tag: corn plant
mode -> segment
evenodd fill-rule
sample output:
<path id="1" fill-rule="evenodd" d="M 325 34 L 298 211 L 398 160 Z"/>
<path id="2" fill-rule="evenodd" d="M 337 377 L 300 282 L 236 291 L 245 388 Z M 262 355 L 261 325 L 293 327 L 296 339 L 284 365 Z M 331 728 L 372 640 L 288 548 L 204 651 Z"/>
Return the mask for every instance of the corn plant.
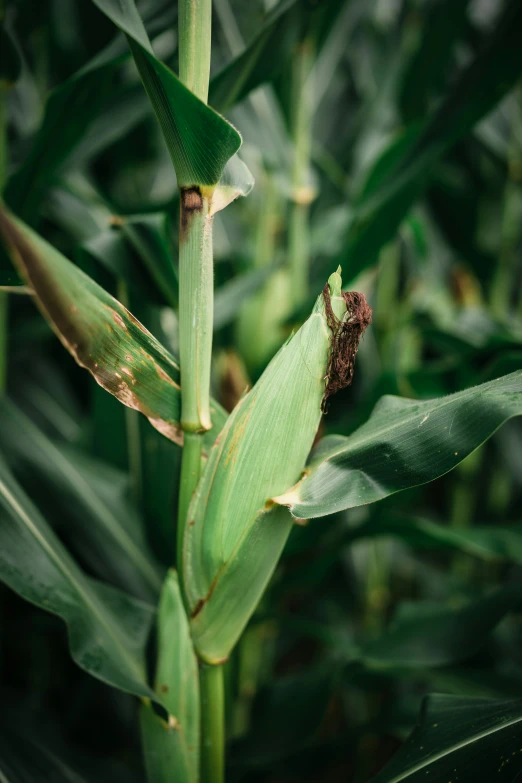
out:
<path id="1" fill-rule="evenodd" d="M 517 779 L 521 772 L 522 678 L 514 642 L 521 601 L 519 578 L 502 579 L 499 562 L 522 563 L 519 525 L 503 524 L 520 476 L 504 483 L 486 442 L 522 411 L 520 304 L 513 292 L 520 280 L 520 102 L 516 87 L 522 68 L 518 38 L 522 12 L 517 1 L 503 4 L 475 41 L 466 3 L 429 3 L 419 19 L 393 27 L 391 56 L 353 134 L 350 159 L 335 155 L 341 121 L 335 87 L 351 39 L 357 60 L 359 30 L 373 29 L 363 44 L 380 63 L 378 10 L 352 0 L 281 0 L 264 13 L 247 43 L 227 0 L 207 0 L 154 1 L 94 0 L 79 11 L 74 0 L 62 6 L 100 28 L 104 41 L 46 96 L 41 116 L 26 136 L 19 118 L 36 88 L 21 40 L 22 20 L 0 6 L 0 178 L 4 199 L 0 207 L 0 362 L 2 437 L 0 461 L 0 576 L 8 589 L 66 623 L 69 655 L 93 682 L 114 694 L 114 713 L 130 731 L 123 755 L 106 764 L 69 762 L 68 751 L 27 732 L 27 775 L 19 774 L 19 738 L 11 725 L 0 740 L 0 774 L 7 780 L 141 780 L 183 783 L 270 780 L 272 766 L 286 779 L 404 781 Z M 477 180 L 493 166 L 499 102 L 513 112 L 499 266 L 489 284 L 489 309 L 481 303 L 476 277 L 454 266 L 454 298 L 425 246 L 449 247 L 452 229 L 432 180 L 438 170 L 454 199 L 453 152 L 476 131 Z M 375 725 L 386 724 L 385 697 L 362 699 L 358 689 L 396 689 L 406 679 L 410 689 L 397 704 L 409 708 L 421 680 L 434 685 L 412 733 L 397 753 L 374 753 Z M 114 165 L 104 155 L 117 138 L 142 127 L 139 143 L 154 147 L 150 200 L 123 166 L 98 182 L 96 167 Z M 58 358 L 83 390 L 89 381 L 89 417 L 81 394 L 73 404 L 62 375 L 39 369 L 37 341 L 51 345 L 48 326 L 85 374 Z M 353 625 L 344 602 L 321 596 L 326 577 L 346 569 L 345 548 L 361 554 L 352 571 L 363 579 Z M 442 480 L 450 483 L 450 526 L 394 506 L 396 493 L 414 504 Z M 412 560 L 380 540 L 386 536 L 417 548 L 451 553 L 444 591 L 432 567 L 412 579 Z M 473 51 L 446 83 L 433 66 L 433 53 L 449 50 L 469 33 Z M 216 287 L 224 244 L 250 252 L 251 270 Z M 340 734 L 320 745 L 334 691 L 344 695 L 353 712 Z M 302 642 L 294 675 L 270 692 L 277 643 L 291 659 L 294 634 Z M 465 672 L 458 668 L 492 635 L 505 656 L 497 667 L 485 655 Z M 419 610 L 411 603 L 388 625 L 393 590 L 429 595 Z M 481 477 L 489 488 L 485 506 L 501 524 L 472 526 Z M 298 590 L 316 607 L 302 618 L 285 609 L 284 597 Z M 322 663 L 301 679 L 309 642 L 328 649 Z M 457 323 L 457 298 L 482 305 L 471 324 Z M 335 778 L 330 766 L 349 743 L 353 770 Z M 351 204 L 319 204 L 323 183 Z M 424 373 L 422 360 L 442 344 L 445 359 Z M 223 41 L 213 68 L 211 39 L 218 20 Z M 220 351 L 225 328 L 240 354 Z M 516 448 L 520 432 L 507 428 L 504 449 Z M 422 76 L 427 89 L 417 101 L 409 86 Z M 394 557 L 404 566 L 399 587 L 394 584 Z M 142 767 L 131 746 L 139 726 Z M 324 124 L 326 144 L 315 143 L 313 130 Z M 403 125 L 389 132 L 391 107 Z M 482 369 L 484 356 L 501 365 Z M 404 740 L 404 722 L 393 734 Z"/>

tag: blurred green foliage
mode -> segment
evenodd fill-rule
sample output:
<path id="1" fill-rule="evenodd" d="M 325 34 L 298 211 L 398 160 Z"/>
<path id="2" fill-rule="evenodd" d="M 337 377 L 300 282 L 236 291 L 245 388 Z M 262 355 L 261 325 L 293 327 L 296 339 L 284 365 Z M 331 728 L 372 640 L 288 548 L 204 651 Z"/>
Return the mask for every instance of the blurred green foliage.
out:
<path id="1" fill-rule="evenodd" d="M 321 434 L 348 436 L 364 423 L 383 394 L 425 402 L 522 369 L 522 7 L 519 2 L 472 0 L 215 0 L 210 105 L 224 114 L 243 134 L 242 156 L 257 179 L 253 193 L 215 217 L 216 305 L 212 397 L 230 411 L 305 313 L 338 263 L 351 288 L 365 292 L 375 318 L 361 345 L 353 385 L 333 398 Z M 413 737 L 376 781 L 423 781 L 429 763 L 432 781 L 517 781 L 522 773 L 522 659 L 521 590 L 522 428 L 515 418 L 451 472 L 427 484 L 294 528 L 271 586 L 227 666 L 228 781 L 258 783 L 301 781 L 365 783 L 379 773 L 414 727 L 423 698 L 432 692 Z M 131 310 L 171 353 L 177 355 L 177 244 L 179 196 L 167 149 L 123 38 L 93 3 L 70 0 L 7 0 L 0 42 L 0 89 L 5 110 L 5 200 L 12 210 Z M 8 299 L 7 400 L 0 407 L 2 458 L 29 498 L 53 548 L 66 546 L 99 594 L 113 586 L 127 591 L 129 604 L 111 609 L 125 640 L 130 633 L 129 667 L 143 683 L 154 658 L 154 638 L 144 639 L 162 575 L 174 560 L 180 449 L 107 394 L 66 355 L 22 288 L 8 258 L 0 254 L 0 285 L 12 287 Z M 2 584 L 0 770 L 7 781 L 145 781 L 135 698 L 88 676 L 70 661 L 66 626 L 30 593 L 28 604 Z M 143 0 L 138 5 L 157 56 L 177 72 L 176 3 L 171 0 Z M 313 44 L 314 60 L 300 96 L 308 102 L 310 149 L 296 189 L 295 152 L 302 139 L 296 129 L 292 74 L 303 41 Z M 307 292 L 295 302 L 288 267 L 289 227 L 305 202 Z M 5 554 L 18 546 L 13 504 L 0 512 L 0 542 Z M 42 587 L 49 575 L 46 559 L 27 543 L 27 569 Z M 77 608 L 76 587 L 67 586 L 56 611 L 64 616 Z M 482 710 L 478 731 L 469 723 Z M 109 672 L 109 683 L 129 673 Z"/>

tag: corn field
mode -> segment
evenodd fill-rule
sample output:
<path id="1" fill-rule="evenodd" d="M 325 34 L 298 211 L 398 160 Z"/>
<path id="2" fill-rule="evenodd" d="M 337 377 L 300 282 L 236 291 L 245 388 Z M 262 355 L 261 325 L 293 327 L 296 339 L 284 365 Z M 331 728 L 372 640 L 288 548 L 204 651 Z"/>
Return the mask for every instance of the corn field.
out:
<path id="1" fill-rule="evenodd" d="M 522 330 L 522 3 L 514 0 L 0 0 L 0 783 L 520 783 L 522 777 Z"/>

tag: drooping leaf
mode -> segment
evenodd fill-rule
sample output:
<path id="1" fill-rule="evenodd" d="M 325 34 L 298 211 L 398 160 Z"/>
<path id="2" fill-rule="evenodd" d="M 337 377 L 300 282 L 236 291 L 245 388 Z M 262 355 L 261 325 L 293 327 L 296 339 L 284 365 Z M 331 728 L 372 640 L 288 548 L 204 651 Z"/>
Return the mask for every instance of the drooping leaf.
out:
<path id="1" fill-rule="evenodd" d="M 293 489 L 277 498 L 276 502 L 289 506 L 293 516 L 304 518 L 321 516 L 379 500 L 398 491 L 429 482 L 451 470 L 487 439 L 507 420 L 522 413 L 522 372 L 516 372 L 502 378 L 441 398 L 421 402 L 387 395 L 381 399 L 367 422 L 349 437 L 331 436 L 325 438 L 312 455 L 304 477 Z"/>
<path id="2" fill-rule="evenodd" d="M 109 471 L 109 466 L 90 459 L 78 451 L 58 446 L 42 432 L 12 403 L 4 397 L 0 401 L 0 414 L 3 424 L 2 449 L 17 461 L 21 460 L 25 469 L 30 471 L 33 481 L 39 474 L 56 493 L 54 501 L 59 508 L 65 496 L 70 515 L 78 520 L 80 537 L 86 538 L 106 568 L 108 574 L 114 573 L 122 585 L 133 594 L 138 590 L 146 590 L 147 597 L 157 596 L 161 586 L 161 570 L 154 561 L 146 543 L 135 511 L 122 493 L 118 494 L 117 471 Z"/>
<path id="3" fill-rule="evenodd" d="M 19 270 L 35 293 L 38 305 L 63 344 L 81 366 L 87 369 L 101 386 L 127 406 L 142 412 L 161 433 L 178 444 L 182 444 L 182 433 L 179 422 L 180 406 L 179 367 L 169 352 L 114 298 L 29 228 L 5 211 L 0 211 L 0 232 Z M 214 403 L 212 409 L 214 436 L 207 436 L 210 444 L 224 422 L 223 410 Z"/>
<path id="4" fill-rule="evenodd" d="M 145 759 L 149 780 L 159 783 L 170 783 L 174 769 L 178 783 L 197 783 L 199 766 L 199 685 L 198 664 L 191 641 L 188 622 L 181 596 L 176 572 L 172 571 L 167 575 L 160 602 L 158 624 L 158 664 L 155 689 L 169 713 L 167 721 L 155 714 L 149 705 L 143 705 L 141 712 L 141 724 L 143 736 Z"/>
<path id="5" fill-rule="evenodd" d="M 412 134 L 411 145 L 407 145 L 401 156 L 393 155 L 393 165 L 382 166 L 379 160 L 376 165 L 383 171 L 378 177 L 371 173 L 373 188 L 366 187 L 354 204 L 354 211 L 338 261 L 348 268 L 354 277 L 364 268 L 374 262 L 380 249 L 394 236 L 399 225 L 414 201 L 426 186 L 433 171 L 433 166 L 454 143 L 468 133 L 482 117 L 491 111 L 516 82 L 522 72 L 522 52 L 518 42 L 517 31 L 522 23 L 522 6 L 515 0 L 511 0 L 478 54 L 462 73 L 439 108 L 423 127 L 419 136 Z M 385 151 L 384 156 L 390 161 L 390 152 Z M 397 148 L 394 140 L 391 148 Z"/>
<path id="6" fill-rule="evenodd" d="M 142 697 L 153 697 L 146 681 L 144 662 L 144 648 L 153 616 L 153 608 L 115 589 L 86 577 L 13 478 L 4 462 L 0 459 L 0 505 L 2 516 L 0 528 L 0 578 L 23 598 L 61 617 L 68 626 L 71 655 L 79 666 L 95 677 L 119 689 Z"/>
<path id="7" fill-rule="evenodd" d="M 386 767 L 373 779 L 371 783 L 419 783 L 428 780 L 432 783 L 475 783 L 479 781 L 501 781 L 505 783 L 516 783 L 522 771 L 522 700 L 499 701 L 484 699 L 473 699 L 444 695 L 431 695 L 424 701 L 417 725 L 408 740 Z"/>
<path id="8" fill-rule="evenodd" d="M 179 187 L 217 185 L 228 161 L 239 149 L 241 142 L 240 134 L 222 117 L 195 96 L 178 78 L 171 70 L 154 55 L 151 44 L 133 0 L 93 0 L 100 10 L 114 22 L 127 36 L 131 50 L 144 85 L 163 132 L 174 165 Z"/>

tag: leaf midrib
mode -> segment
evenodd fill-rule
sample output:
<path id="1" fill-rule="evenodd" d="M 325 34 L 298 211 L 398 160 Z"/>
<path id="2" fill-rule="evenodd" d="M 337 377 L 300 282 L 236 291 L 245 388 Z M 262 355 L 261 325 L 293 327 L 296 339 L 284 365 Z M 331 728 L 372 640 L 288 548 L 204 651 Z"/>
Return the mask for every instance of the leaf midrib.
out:
<path id="1" fill-rule="evenodd" d="M 356 432 L 345 438 L 350 441 L 353 437 L 353 442 L 335 450 L 317 464 L 311 468 L 314 473 L 325 463 L 357 446 L 363 445 L 381 435 L 392 431 L 404 425 L 408 420 L 404 419 L 395 423 L 384 425 L 378 429 L 375 429 L 371 434 L 357 438 Z M 437 413 L 443 408 L 453 402 L 456 395 L 449 395 L 441 400 L 439 405 L 437 405 L 429 413 L 430 417 L 433 413 Z M 482 397 L 492 390 L 494 394 L 500 394 L 502 390 L 499 385 L 498 389 L 493 388 L 483 389 L 477 396 Z M 461 398 L 462 402 L 463 401 L 473 396 L 472 392 L 478 388 L 477 386 L 469 388 Z M 414 416 L 421 416 L 423 411 L 414 413 Z M 518 379 L 522 378 L 522 373 L 516 373 Z M 371 421 L 371 416 L 366 423 L 363 426 L 369 425 Z M 514 389 L 519 393 L 522 395 L 522 389 Z M 418 403 L 422 405 L 423 400 Z M 412 402 L 417 402 L 413 399 Z"/>
<path id="2" fill-rule="evenodd" d="M 471 738 L 467 738 L 432 756 L 428 759 L 420 763 L 409 769 L 406 773 L 402 773 L 386 781 L 386 783 L 399 783 L 417 772 L 447 756 L 477 741 L 516 724 L 522 722 L 522 714 L 511 720 L 503 722 L 502 725 L 491 727 L 478 733 Z"/>

